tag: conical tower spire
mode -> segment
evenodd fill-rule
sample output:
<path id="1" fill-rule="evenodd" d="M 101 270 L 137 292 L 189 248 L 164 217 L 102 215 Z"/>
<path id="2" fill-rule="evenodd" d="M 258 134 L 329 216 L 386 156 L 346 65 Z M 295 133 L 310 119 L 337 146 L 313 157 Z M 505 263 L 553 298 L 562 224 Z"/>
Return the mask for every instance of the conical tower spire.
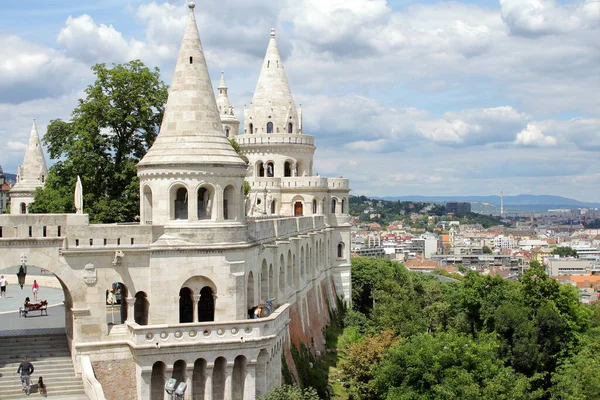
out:
<path id="1" fill-rule="evenodd" d="M 270 39 L 250 109 L 245 120 L 246 133 L 299 133 L 298 113 L 291 92 L 278 48 L 275 36 L 275 30 L 271 29 Z"/>
<path id="2" fill-rule="evenodd" d="M 220 83 L 218 87 L 217 104 L 219 109 L 221 121 L 223 126 L 223 131 L 226 137 L 231 138 L 237 136 L 239 129 L 239 120 L 235 117 L 234 108 L 230 103 L 228 96 L 228 88 L 226 84 L 223 71 L 221 73 Z"/>
<path id="3" fill-rule="evenodd" d="M 33 200 L 34 193 L 36 188 L 44 186 L 47 173 L 47 168 L 36 124 L 34 118 L 26 151 L 23 162 L 18 168 L 17 175 L 17 181 L 15 185 L 11 190 L 11 213 L 26 213 L 27 207 Z"/>
<path id="4" fill-rule="evenodd" d="M 189 17 L 180 49 L 162 123 L 160 132 L 154 144 L 139 164 L 138 168 L 154 165 L 168 165 L 236 164 L 243 165 L 244 163 L 224 137 L 220 118 L 193 10 L 195 4 L 189 3 Z"/>

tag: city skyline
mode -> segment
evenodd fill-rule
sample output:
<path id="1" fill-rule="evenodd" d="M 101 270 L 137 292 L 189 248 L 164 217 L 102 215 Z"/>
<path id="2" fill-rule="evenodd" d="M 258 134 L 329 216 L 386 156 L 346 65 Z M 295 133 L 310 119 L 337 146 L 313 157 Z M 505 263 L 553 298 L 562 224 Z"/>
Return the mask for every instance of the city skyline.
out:
<path id="1" fill-rule="evenodd" d="M 214 88 L 218 84 L 219 72 L 224 70 L 236 116 L 242 121 L 244 105 L 250 102 L 271 28 L 275 29 L 296 104 L 303 104 L 304 132 L 315 136 L 317 149 L 314 171 L 322 175 L 351 178 L 353 194 L 375 196 L 496 194 L 503 190 L 505 196 L 527 193 L 558 195 L 588 202 L 600 202 L 600 167 L 597 162 L 600 150 L 600 75 L 597 71 L 600 47 L 595 39 L 600 33 L 600 2 L 588 1 L 465 1 L 461 2 L 358 0 L 322 2 L 314 1 L 232 1 L 199 3 L 195 9 Z M 160 66 L 163 80 L 169 84 L 186 17 L 184 2 L 110 1 L 92 5 L 56 0 L 41 4 L 30 2 L 0 5 L 0 37 L 5 45 L 0 53 L 5 61 L 0 66 L 0 116 L 5 122 L 0 129 L 0 145 L 3 149 L 0 162 L 5 172 L 14 173 L 22 159 L 33 117 L 42 136 L 50 119 L 68 118 L 84 88 L 94 79 L 89 68 L 97 62 L 120 63 L 139 58 L 151 67 Z"/>

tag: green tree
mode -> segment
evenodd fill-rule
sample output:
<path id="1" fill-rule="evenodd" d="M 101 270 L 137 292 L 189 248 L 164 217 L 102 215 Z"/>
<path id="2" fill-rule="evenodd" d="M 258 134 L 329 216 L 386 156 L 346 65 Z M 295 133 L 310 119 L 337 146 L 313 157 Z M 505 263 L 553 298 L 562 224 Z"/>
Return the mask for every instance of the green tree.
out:
<path id="1" fill-rule="evenodd" d="M 283 385 L 270 391 L 265 395 L 258 398 L 260 400 L 320 400 L 316 390 L 312 387 L 308 387 L 303 389 L 297 386 L 293 385 Z"/>
<path id="2" fill-rule="evenodd" d="M 103 223 L 133 221 L 139 214 L 139 182 L 137 176 L 136 166 L 154 141 L 159 131 L 167 96 L 167 85 L 161 81 L 158 69 L 150 70 L 139 59 L 128 63 L 115 65 L 110 69 L 104 64 L 98 64 L 92 67 L 97 80 L 85 90 L 86 97 L 78 100 L 78 106 L 73 110 L 70 121 L 52 120 L 44 138 L 51 159 L 57 161 L 49 170 L 45 188 L 37 190 L 34 203 L 29 207 L 32 213 L 61 213 L 74 211 L 73 194 L 77 175 L 81 177 L 83 187 L 85 212 L 90 215 L 90 222 Z"/>
<path id="3" fill-rule="evenodd" d="M 483 255 L 484 254 L 492 254 L 492 252 L 491 248 L 485 245 L 482 248 Z"/>
<path id="4" fill-rule="evenodd" d="M 450 332 L 433 335 L 426 333 L 414 336 L 392 347 L 383 359 L 374 373 L 375 377 L 374 385 L 380 398 L 409 400 L 416 399 L 423 400 L 480 399 L 484 398 L 495 399 L 537 399 L 539 394 L 531 392 L 528 378 L 513 371 L 510 367 L 506 367 L 498 356 L 499 343 L 490 335 L 482 335 L 476 340 L 468 336 Z"/>
<path id="5" fill-rule="evenodd" d="M 558 255 L 561 257 L 577 257 L 578 255 L 577 251 L 574 249 L 570 247 L 566 246 L 562 247 L 557 247 L 553 249 L 552 254 L 554 255 Z"/>
<path id="6" fill-rule="evenodd" d="M 366 314 L 374 307 L 373 299 L 374 291 L 383 287 L 383 283 L 387 280 L 396 281 L 400 283 L 405 282 L 408 278 L 408 272 L 405 267 L 398 263 L 383 259 L 375 258 L 352 258 L 352 273 L 351 277 L 352 283 L 352 302 L 355 309 Z"/>

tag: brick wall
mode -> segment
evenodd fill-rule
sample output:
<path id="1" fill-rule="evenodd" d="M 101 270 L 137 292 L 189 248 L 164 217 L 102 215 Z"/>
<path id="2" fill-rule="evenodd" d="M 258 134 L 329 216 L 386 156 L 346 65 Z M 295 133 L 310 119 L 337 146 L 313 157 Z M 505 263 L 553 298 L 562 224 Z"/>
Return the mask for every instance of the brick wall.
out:
<path id="1" fill-rule="evenodd" d="M 119 359 L 121 360 L 101 361 L 93 361 L 92 364 L 97 379 L 102 385 L 105 396 L 107 400 L 137 400 L 136 379 L 136 370 L 134 361 L 131 359 Z"/>

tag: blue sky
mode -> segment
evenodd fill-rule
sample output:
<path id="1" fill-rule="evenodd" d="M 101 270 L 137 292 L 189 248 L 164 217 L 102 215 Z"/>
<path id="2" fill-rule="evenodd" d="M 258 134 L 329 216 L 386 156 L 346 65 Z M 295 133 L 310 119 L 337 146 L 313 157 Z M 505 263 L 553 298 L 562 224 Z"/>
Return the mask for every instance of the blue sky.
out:
<path id="1" fill-rule="evenodd" d="M 277 29 L 277 38 L 296 103 L 303 105 L 305 132 L 316 137 L 315 171 L 324 176 L 343 176 L 351 179 L 352 193 L 383 196 L 424 195 L 546 194 L 560 195 L 600 203 L 600 25 L 600 2 L 589 0 L 560 1 L 542 0 L 494 0 L 441 2 L 433 0 L 206 0 L 197 4 L 196 15 L 211 75 L 216 85 L 221 70 L 225 71 L 231 99 L 239 119 L 252 96 L 272 26 Z M 32 118 L 36 118 L 41 135 L 50 119 L 67 119 L 86 85 L 93 79 L 89 68 L 97 62 L 116 63 L 141 58 L 148 66 L 159 66 L 164 80 L 169 84 L 187 12 L 186 2 L 108 0 L 97 2 L 60 0 L 26 1 L 0 0 L 0 139 L 0 163 L 6 172 L 14 172 L 22 159 Z"/>

